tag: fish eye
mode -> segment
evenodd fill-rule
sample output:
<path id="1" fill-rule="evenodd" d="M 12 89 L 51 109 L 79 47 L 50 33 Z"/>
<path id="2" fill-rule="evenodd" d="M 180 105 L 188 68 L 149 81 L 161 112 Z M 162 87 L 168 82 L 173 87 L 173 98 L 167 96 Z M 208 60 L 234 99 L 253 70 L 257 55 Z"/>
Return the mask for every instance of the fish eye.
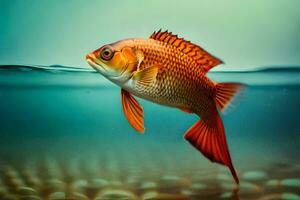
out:
<path id="1" fill-rule="evenodd" d="M 102 59 L 107 61 L 111 59 L 113 56 L 113 52 L 111 48 L 110 47 L 106 47 L 102 49 L 101 53 L 101 57 Z"/>

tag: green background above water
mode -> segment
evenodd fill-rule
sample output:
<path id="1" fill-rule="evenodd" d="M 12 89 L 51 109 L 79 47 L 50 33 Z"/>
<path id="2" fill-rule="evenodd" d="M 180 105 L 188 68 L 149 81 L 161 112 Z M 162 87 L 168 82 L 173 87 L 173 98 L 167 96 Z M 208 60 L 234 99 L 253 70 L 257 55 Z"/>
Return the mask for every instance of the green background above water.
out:
<path id="1" fill-rule="evenodd" d="M 300 61 L 300 17 L 299 13 L 300 1 L 296 0 L 278 1 L 267 0 L 239 1 L 230 0 L 218 1 L 201 0 L 177 1 L 141 1 L 137 0 L 125 1 L 103 1 L 97 0 L 89 1 L 53 0 L 49 1 L 29 0 L 25 1 L 21 0 L 0 0 L 0 64 L 40 64 L 44 65 L 59 64 L 70 66 L 76 66 L 89 67 L 83 59 L 86 53 L 104 44 L 130 37 L 147 37 L 154 31 L 160 29 L 167 29 L 200 45 L 226 62 L 225 66 L 218 69 L 246 69 L 259 66 L 270 65 L 299 65 Z"/>

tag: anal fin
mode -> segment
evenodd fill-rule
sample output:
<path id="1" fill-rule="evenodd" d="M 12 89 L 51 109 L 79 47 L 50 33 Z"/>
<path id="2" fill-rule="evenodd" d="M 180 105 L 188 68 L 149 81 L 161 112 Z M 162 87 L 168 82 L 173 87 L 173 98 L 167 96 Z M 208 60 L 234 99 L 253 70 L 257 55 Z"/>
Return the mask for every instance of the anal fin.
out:
<path id="1" fill-rule="evenodd" d="M 207 114 L 205 114 L 204 118 L 195 123 L 186 133 L 184 137 L 187 140 L 206 157 L 213 162 L 216 162 L 223 165 L 227 166 L 230 170 L 236 182 L 239 183 L 239 179 L 233 166 L 227 144 L 226 139 L 225 133 L 222 121 L 215 107 Z"/>
<path id="2" fill-rule="evenodd" d="M 144 131 L 144 119 L 143 110 L 141 106 L 138 102 L 130 93 L 123 89 L 121 89 L 122 108 L 125 115 L 127 119 L 133 128 L 137 131 L 141 133 L 145 132 Z"/>

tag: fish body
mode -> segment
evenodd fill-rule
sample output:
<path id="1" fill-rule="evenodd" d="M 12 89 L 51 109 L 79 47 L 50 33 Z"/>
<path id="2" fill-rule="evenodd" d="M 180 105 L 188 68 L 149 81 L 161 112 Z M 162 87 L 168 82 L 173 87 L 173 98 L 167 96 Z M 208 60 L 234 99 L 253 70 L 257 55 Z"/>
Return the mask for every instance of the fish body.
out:
<path id="1" fill-rule="evenodd" d="M 123 88 L 138 97 L 149 100 L 153 102 L 172 107 L 183 109 L 188 109 L 196 113 L 200 114 L 202 108 L 213 93 L 214 87 L 214 83 L 205 76 L 204 70 L 198 67 L 196 62 L 188 56 L 173 46 L 153 39 L 136 39 L 131 41 L 135 48 L 143 53 L 144 57 L 143 61 L 139 67 L 139 71 L 151 67 L 157 67 L 158 70 L 155 81 L 153 81 L 149 84 L 132 84 L 130 81 L 123 85 Z"/>
<path id="2" fill-rule="evenodd" d="M 171 33 L 158 31 L 153 33 L 148 39 L 135 38 L 122 40 L 102 47 L 87 55 L 86 58 L 89 64 L 107 78 L 121 87 L 121 91 L 122 107 L 125 115 L 131 125 L 139 132 L 144 132 L 143 110 L 141 106 L 134 97 L 135 96 L 166 106 L 178 108 L 185 112 L 197 114 L 201 119 L 197 122 L 186 132 L 185 137 L 191 144 L 210 160 L 227 166 L 230 170 L 237 184 L 239 181 L 231 160 L 226 140 L 224 127 L 218 111 L 222 111 L 229 105 L 230 101 L 234 95 L 243 85 L 235 83 L 217 83 L 209 79 L 205 74 L 213 67 L 223 62 L 207 52 L 199 46 L 185 40 L 176 36 Z"/>

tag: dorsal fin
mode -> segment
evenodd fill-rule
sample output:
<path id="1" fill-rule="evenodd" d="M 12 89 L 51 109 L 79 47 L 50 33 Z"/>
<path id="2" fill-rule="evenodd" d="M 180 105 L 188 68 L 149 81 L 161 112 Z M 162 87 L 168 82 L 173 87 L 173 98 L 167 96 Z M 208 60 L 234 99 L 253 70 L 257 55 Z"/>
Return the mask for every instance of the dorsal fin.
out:
<path id="1" fill-rule="evenodd" d="M 192 58 L 197 63 L 202 67 L 205 73 L 215 66 L 223 63 L 221 60 L 215 57 L 203 49 L 199 46 L 181 38 L 180 38 L 176 35 L 172 34 L 172 32 L 164 31 L 163 33 L 160 29 L 158 32 L 154 32 L 150 37 L 152 39 L 163 42 L 167 43 L 174 46 L 184 53 Z"/>

